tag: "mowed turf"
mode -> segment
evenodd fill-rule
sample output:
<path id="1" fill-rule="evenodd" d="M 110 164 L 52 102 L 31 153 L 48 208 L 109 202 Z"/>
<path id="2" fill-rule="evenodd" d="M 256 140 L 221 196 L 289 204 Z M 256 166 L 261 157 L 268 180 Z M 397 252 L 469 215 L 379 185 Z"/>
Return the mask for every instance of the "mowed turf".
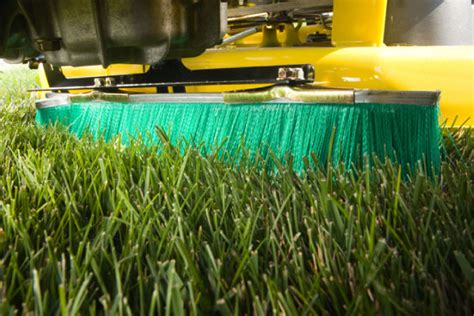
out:
<path id="1" fill-rule="evenodd" d="M 145 147 L 138 141 L 124 148 L 119 139 L 108 143 L 87 138 L 79 140 L 59 127 L 39 128 L 35 126 L 33 100 L 24 90 L 34 83 L 35 75 L 25 69 L 0 73 L 0 314 L 73 315 L 154 315 L 207 314 L 368 315 L 375 314 L 472 315 L 474 300 L 473 242 L 474 168 L 473 138 L 470 130 L 444 131 L 444 157 L 440 176 L 430 178 L 421 166 L 406 179 L 402 179 L 399 166 L 379 163 L 371 169 L 345 173 L 336 168 L 324 170 L 310 169 L 299 175 L 282 166 L 274 173 L 262 172 L 265 168 L 243 163 L 238 168 L 214 155 L 202 157 L 196 149 L 175 148 L 165 141 L 155 147 Z"/>

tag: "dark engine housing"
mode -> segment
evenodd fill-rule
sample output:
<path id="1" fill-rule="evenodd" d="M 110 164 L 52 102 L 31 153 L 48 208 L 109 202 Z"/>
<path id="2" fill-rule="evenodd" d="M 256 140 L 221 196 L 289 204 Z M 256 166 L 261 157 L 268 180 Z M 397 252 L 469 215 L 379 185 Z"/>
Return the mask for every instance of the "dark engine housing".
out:
<path id="1" fill-rule="evenodd" d="M 156 64 L 166 58 L 172 59 L 199 55 L 206 49 L 220 43 L 227 27 L 226 4 L 216 0 L 5 0 L 0 5 L 0 56 L 17 62 L 42 55 L 50 64 L 79 66 L 101 64 L 105 66 L 118 63 L 147 64 Z"/>

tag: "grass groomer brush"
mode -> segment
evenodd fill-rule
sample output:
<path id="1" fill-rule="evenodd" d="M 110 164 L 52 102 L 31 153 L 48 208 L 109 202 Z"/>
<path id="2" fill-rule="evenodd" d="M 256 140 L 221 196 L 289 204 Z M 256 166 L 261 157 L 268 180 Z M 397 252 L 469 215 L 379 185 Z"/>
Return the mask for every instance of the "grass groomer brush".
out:
<path id="1" fill-rule="evenodd" d="M 423 159 L 430 166 L 437 168 L 440 162 L 438 118 L 438 92 L 397 92 L 393 91 L 293 89 L 288 87 L 275 87 L 268 90 L 252 92 L 202 94 L 146 95 L 109 95 L 96 93 L 89 95 L 57 95 L 46 101 L 38 101 L 37 122 L 43 125 L 58 122 L 68 126 L 70 130 L 80 136 L 87 131 L 98 137 L 104 137 L 108 141 L 115 135 L 122 134 L 125 142 L 131 137 L 142 136 L 145 140 L 148 133 L 158 127 L 170 133 L 171 141 L 176 144 L 181 140 L 188 144 L 204 144 L 203 148 L 209 152 L 218 147 L 230 154 L 237 153 L 242 143 L 253 155 L 257 152 L 266 159 L 272 151 L 282 162 L 289 153 L 294 159 L 293 165 L 296 171 L 304 168 L 303 159 L 315 154 L 319 162 L 324 165 L 330 160 L 336 164 L 343 162 L 348 168 L 353 164 L 360 165 L 366 156 L 388 157 L 404 166 L 409 165 L 413 166 Z M 154 133 L 153 140 L 158 142 L 158 136 Z"/>

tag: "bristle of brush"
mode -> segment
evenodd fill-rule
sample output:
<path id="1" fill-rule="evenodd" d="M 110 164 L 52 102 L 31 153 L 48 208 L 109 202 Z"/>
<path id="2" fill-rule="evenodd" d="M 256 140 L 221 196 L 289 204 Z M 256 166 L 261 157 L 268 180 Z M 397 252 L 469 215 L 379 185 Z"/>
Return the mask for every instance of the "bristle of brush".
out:
<path id="1" fill-rule="evenodd" d="M 138 103 L 88 102 L 38 109 L 37 120 L 41 125 L 59 122 L 68 126 L 70 131 L 80 136 L 87 131 L 97 137 L 103 137 L 107 140 L 121 133 L 124 142 L 129 142 L 131 137 L 151 135 L 153 142 L 158 142 L 158 136 L 154 132 L 157 127 L 170 133 L 170 140 L 175 143 L 182 139 L 191 144 L 204 144 L 205 151 L 211 152 L 216 146 L 228 153 L 237 153 L 243 142 L 253 156 L 258 152 L 265 158 L 271 151 L 280 159 L 284 160 L 288 153 L 294 157 L 293 168 L 298 171 L 304 168 L 303 158 L 315 154 L 319 163 L 325 166 L 329 162 L 336 164 L 343 162 L 345 166 L 360 165 L 367 161 L 366 157 L 376 156 L 380 159 L 389 159 L 404 166 L 416 166 L 421 160 L 431 170 L 438 170 L 440 163 L 438 113 L 438 106 L 421 106 L 401 104 L 351 104 L 270 103 L 233 105 L 214 103 L 207 104 L 185 103 Z"/>

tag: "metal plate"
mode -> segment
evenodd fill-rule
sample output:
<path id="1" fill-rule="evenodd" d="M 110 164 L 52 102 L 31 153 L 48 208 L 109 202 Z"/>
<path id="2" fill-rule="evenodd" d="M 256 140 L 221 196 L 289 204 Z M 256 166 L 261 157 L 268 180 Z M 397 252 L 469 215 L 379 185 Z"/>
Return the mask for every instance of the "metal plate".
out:
<path id="1" fill-rule="evenodd" d="M 432 106 L 437 104 L 439 101 L 440 91 L 401 91 L 379 90 L 355 90 L 355 103 L 360 103 L 365 104 L 369 103 L 380 104 L 395 104 L 418 105 Z"/>
<path id="2" fill-rule="evenodd" d="M 43 108 L 67 105 L 76 102 L 113 102 L 136 103 L 164 104 L 169 103 L 195 103 L 200 104 L 225 103 L 224 94 L 220 93 L 197 93 L 175 94 L 112 94 L 97 92 L 93 92 L 88 94 L 68 94 L 48 93 L 47 98 L 36 102 L 36 108 Z M 399 91 L 377 90 L 332 90 L 324 89 L 318 90 L 316 89 L 311 91 L 314 93 L 314 101 L 317 100 L 318 94 L 321 96 L 321 103 L 328 104 L 341 104 L 338 98 L 328 98 L 328 91 L 332 91 L 332 95 L 339 94 L 345 98 L 349 94 L 353 94 L 353 105 L 370 103 L 375 104 L 399 104 L 425 106 L 436 106 L 439 101 L 440 91 Z M 256 103 L 290 103 L 301 104 L 306 103 L 301 101 L 282 98 Z M 308 102 L 308 104 L 317 104 L 318 101 Z M 343 103 L 347 105 L 352 103 Z M 305 93 L 309 93 L 307 89 Z"/>

